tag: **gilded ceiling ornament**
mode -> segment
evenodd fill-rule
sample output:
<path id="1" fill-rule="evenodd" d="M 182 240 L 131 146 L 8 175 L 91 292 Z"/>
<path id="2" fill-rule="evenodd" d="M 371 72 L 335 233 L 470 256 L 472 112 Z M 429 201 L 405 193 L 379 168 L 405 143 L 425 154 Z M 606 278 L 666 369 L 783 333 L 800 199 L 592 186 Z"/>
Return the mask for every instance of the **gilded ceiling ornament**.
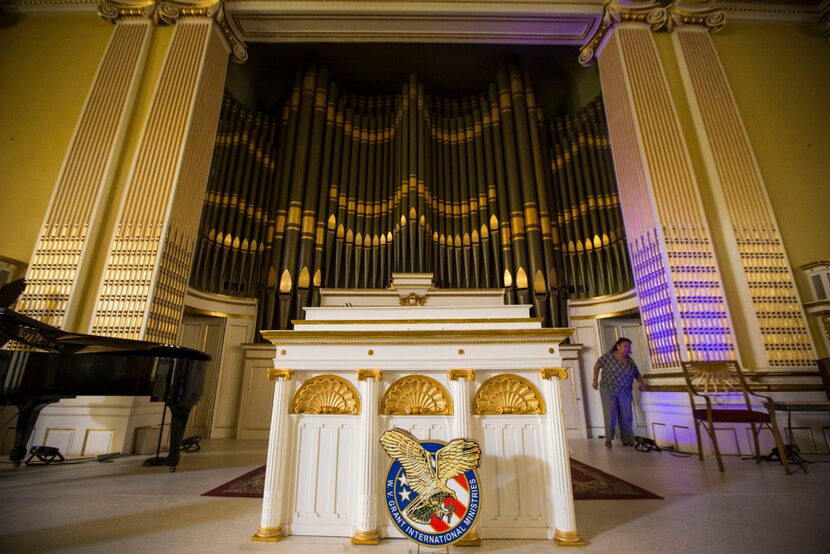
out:
<path id="1" fill-rule="evenodd" d="M 291 406 L 291 412 L 298 414 L 334 414 L 343 415 L 360 414 L 359 398 L 355 389 L 349 382 L 339 376 L 331 375 L 322 375 L 310 379 L 303 383 L 294 396 Z"/>
<path id="2" fill-rule="evenodd" d="M 488 379 L 477 392 L 473 402 L 475 415 L 502 415 L 513 414 L 517 415 L 536 414 L 545 414 L 545 408 L 544 403 L 536 387 L 525 378 L 512 374 L 502 374 Z"/>
<path id="3" fill-rule="evenodd" d="M 404 377 L 392 384 L 383 397 L 382 406 L 382 413 L 386 415 L 451 415 L 453 410 L 450 398 L 443 386 L 435 380 L 425 376 L 416 375 Z"/>

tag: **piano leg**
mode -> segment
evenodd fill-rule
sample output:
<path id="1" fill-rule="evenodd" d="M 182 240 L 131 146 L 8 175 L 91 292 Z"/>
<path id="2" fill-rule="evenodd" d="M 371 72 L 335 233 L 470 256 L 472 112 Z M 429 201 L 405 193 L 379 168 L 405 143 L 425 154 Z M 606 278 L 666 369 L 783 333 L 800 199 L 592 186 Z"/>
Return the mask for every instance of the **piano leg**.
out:
<path id="1" fill-rule="evenodd" d="M 171 472 L 175 471 L 180 459 L 181 446 L 187 422 L 192 406 L 188 405 L 168 405 L 171 412 L 170 444 L 166 464 Z"/>
<path id="2" fill-rule="evenodd" d="M 23 402 L 15 403 L 19 410 L 17 420 L 14 444 L 10 454 L 10 461 L 14 462 L 14 466 L 19 466 L 26 455 L 27 451 L 27 445 L 33 431 L 35 423 L 42 409 L 49 405 L 58 401 L 58 399 L 46 400 L 38 399 L 37 401 Z"/>

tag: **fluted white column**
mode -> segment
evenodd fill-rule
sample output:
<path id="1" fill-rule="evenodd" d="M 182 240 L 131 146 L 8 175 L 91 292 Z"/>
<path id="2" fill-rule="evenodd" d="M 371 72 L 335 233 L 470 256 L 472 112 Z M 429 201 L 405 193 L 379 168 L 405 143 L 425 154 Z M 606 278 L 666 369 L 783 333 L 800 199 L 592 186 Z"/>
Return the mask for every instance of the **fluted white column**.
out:
<path id="1" fill-rule="evenodd" d="M 450 381 L 454 407 L 453 418 L 453 424 L 454 438 L 466 438 L 475 439 L 472 435 L 472 411 L 470 405 L 470 398 L 472 390 L 472 384 L 476 378 L 473 369 L 452 369 L 447 373 Z M 465 535 L 453 545 L 457 546 L 480 546 L 481 540 L 477 532 L 477 525 L 468 531 Z"/>
<path id="2" fill-rule="evenodd" d="M 542 378 L 544 399 L 547 406 L 546 420 L 551 441 L 548 451 L 550 458 L 548 465 L 550 472 L 548 480 L 548 497 L 553 510 L 554 530 L 553 539 L 557 545 L 568 546 L 577 546 L 586 544 L 579 536 L 576 525 L 571 476 L 559 381 L 568 378 L 567 368 L 545 368 L 540 370 Z"/>
<path id="3" fill-rule="evenodd" d="M 288 449 L 284 443 L 287 435 L 286 425 L 289 408 L 288 391 L 288 382 L 292 376 L 293 370 L 271 370 L 268 374 L 269 379 L 276 380 L 275 385 L 267 457 L 260 528 L 251 539 L 255 541 L 263 541 L 276 542 L 284 537 L 280 524 L 282 517 L 283 496 L 286 483 L 286 453 Z"/>
<path id="4" fill-rule="evenodd" d="M 382 378 L 382 373 L 378 370 L 358 370 L 357 374 L 362 398 L 362 407 L 360 429 L 360 441 L 357 470 L 358 483 L 357 506 L 355 525 L 356 530 L 351 540 L 352 544 L 378 544 L 380 539 L 377 527 L 377 451 L 378 429 L 378 399 L 379 383 Z"/>
<path id="5" fill-rule="evenodd" d="M 454 407 L 453 424 L 454 438 L 473 438 L 470 431 L 472 427 L 471 420 L 472 413 L 470 407 L 470 383 L 474 382 L 475 376 L 474 371 L 470 369 L 451 369 L 448 373 L 448 377 L 450 381 Z"/>

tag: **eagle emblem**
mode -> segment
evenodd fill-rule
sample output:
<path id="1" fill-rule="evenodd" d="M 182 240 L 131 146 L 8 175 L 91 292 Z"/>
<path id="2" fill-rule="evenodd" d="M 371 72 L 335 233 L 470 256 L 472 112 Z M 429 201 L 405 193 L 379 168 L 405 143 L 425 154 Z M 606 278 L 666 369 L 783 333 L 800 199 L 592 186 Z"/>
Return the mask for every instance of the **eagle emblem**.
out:
<path id="1" fill-rule="evenodd" d="M 383 433 L 379 440 L 384 449 L 393 460 L 387 478 L 387 506 L 393 521 L 403 533 L 412 539 L 430 546 L 445 545 L 454 542 L 470 529 L 478 513 L 479 495 L 478 479 L 474 471 L 480 465 L 481 451 L 476 441 L 461 438 L 445 443 L 434 441 L 419 441 L 408 432 L 396 428 Z"/>

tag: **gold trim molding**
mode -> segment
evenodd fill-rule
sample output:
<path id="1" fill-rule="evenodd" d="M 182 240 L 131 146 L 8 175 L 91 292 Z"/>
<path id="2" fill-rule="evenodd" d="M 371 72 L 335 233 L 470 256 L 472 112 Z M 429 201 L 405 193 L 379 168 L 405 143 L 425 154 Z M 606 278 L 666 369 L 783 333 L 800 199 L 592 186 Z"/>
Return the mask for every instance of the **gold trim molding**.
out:
<path id="1" fill-rule="evenodd" d="M 378 381 L 382 381 L 382 371 L 374 369 L 357 369 L 357 377 L 358 381 L 373 380 Z"/>
<path id="2" fill-rule="evenodd" d="M 225 2 L 221 0 L 166 0 L 159 3 L 154 16 L 158 24 L 174 25 L 178 19 L 188 17 L 205 18 L 214 20 L 226 41 L 235 62 L 244 63 L 248 57 L 246 46 L 240 35 L 230 24 L 225 12 Z"/>
<path id="3" fill-rule="evenodd" d="M 332 339 L 355 339 L 354 343 L 366 342 L 372 344 L 380 343 L 384 338 L 409 343 L 422 341 L 417 339 L 428 339 L 437 340 L 436 344 L 459 342 L 459 338 L 466 339 L 462 342 L 485 344 L 498 342 L 483 342 L 488 340 L 501 339 L 499 342 L 527 342 L 553 342 L 560 343 L 573 335 L 575 328 L 540 328 L 538 329 L 493 329 L 471 330 L 441 330 L 389 331 L 382 332 L 372 331 L 310 331 L 306 332 L 266 330 L 260 332 L 263 338 L 270 341 L 288 344 L 306 344 L 309 339 L 324 339 L 327 344 L 335 344 Z"/>
<path id="4" fill-rule="evenodd" d="M 653 1 L 641 6 L 623 6 L 613 1 L 605 4 L 602 18 L 595 32 L 580 49 L 579 58 L 580 64 L 587 67 L 594 63 L 614 29 L 621 23 L 637 23 L 648 24 L 652 31 L 671 32 L 675 27 L 684 26 L 703 26 L 710 32 L 717 32 L 724 26 L 726 18 L 723 11 L 713 8 L 698 10 L 691 10 L 678 7 L 675 0 L 668 2 Z"/>
<path id="5" fill-rule="evenodd" d="M 290 380 L 293 376 L 294 370 L 288 369 L 269 369 L 267 373 L 267 377 L 269 381 L 273 381 L 279 378 L 282 378 L 286 380 Z"/>
<path id="6" fill-rule="evenodd" d="M 568 369 L 564 367 L 556 367 L 554 368 L 541 368 L 539 372 L 542 379 L 547 380 L 557 377 L 561 380 L 567 380 L 568 376 Z"/>
<path id="7" fill-rule="evenodd" d="M 341 377 L 334 375 L 321 375 L 310 379 L 303 383 L 295 394 L 291 404 L 291 413 L 298 414 L 329 415 L 356 415 L 360 413 L 360 401 L 356 390 L 350 383 Z"/>
<path id="8" fill-rule="evenodd" d="M 540 415 L 546 413 L 544 402 L 537 388 L 529 380 L 514 374 L 502 374 L 490 378 L 477 390 L 473 403 L 475 415 Z"/>
<path id="9" fill-rule="evenodd" d="M 460 379 L 464 379 L 468 381 L 475 381 L 475 373 L 473 369 L 449 369 L 448 372 L 448 377 L 450 381 L 455 381 Z"/>
<path id="10" fill-rule="evenodd" d="M 382 319 L 352 320 L 291 320 L 292 325 L 352 325 L 407 324 L 443 324 L 450 323 L 454 324 L 485 323 L 535 323 L 542 322 L 543 318 L 477 318 L 455 319 Z"/>
<path id="11" fill-rule="evenodd" d="M 356 545 L 374 545 L 379 544 L 380 538 L 379 534 L 377 530 L 366 531 L 362 531 L 358 530 L 353 535 L 351 540 L 351 544 Z"/>
<path id="12" fill-rule="evenodd" d="M 577 531 L 561 531 L 557 529 L 554 532 L 553 541 L 558 546 L 585 546 L 589 544 L 580 537 Z"/>
<path id="13" fill-rule="evenodd" d="M 218 312 L 189 306 L 185 306 L 185 313 L 229 319 L 236 319 L 251 320 L 255 319 L 255 315 L 243 314 L 237 314 L 222 312 Z"/>
<path id="14" fill-rule="evenodd" d="M 277 542 L 284 538 L 285 536 L 282 531 L 280 525 L 275 527 L 262 527 L 253 535 L 251 540 L 255 542 Z"/>
<path id="15" fill-rule="evenodd" d="M 474 547 L 481 546 L 481 539 L 477 532 L 477 529 L 471 529 L 462 536 L 457 542 L 453 543 L 453 546 L 464 547 Z"/>
<path id="16" fill-rule="evenodd" d="M 105 0 L 98 5 L 98 16 L 106 22 L 114 24 L 120 20 L 137 19 L 152 19 L 156 9 L 156 0 Z"/>
<path id="17" fill-rule="evenodd" d="M 383 415 L 451 415 L 453 411 L 451 397 L 439 382 L 427 376 L 415 375 L 404 377 L 393 383 L 385 393 L 381 405 Z"/>
<path id="18" fill-rule="evenodd" d="M 399 304 L 401 306 L 424 306 L 426 302 L 425 296 L 419 296 L 414 292 L 410 292 L 406 297 L 400 297 Z"/>

